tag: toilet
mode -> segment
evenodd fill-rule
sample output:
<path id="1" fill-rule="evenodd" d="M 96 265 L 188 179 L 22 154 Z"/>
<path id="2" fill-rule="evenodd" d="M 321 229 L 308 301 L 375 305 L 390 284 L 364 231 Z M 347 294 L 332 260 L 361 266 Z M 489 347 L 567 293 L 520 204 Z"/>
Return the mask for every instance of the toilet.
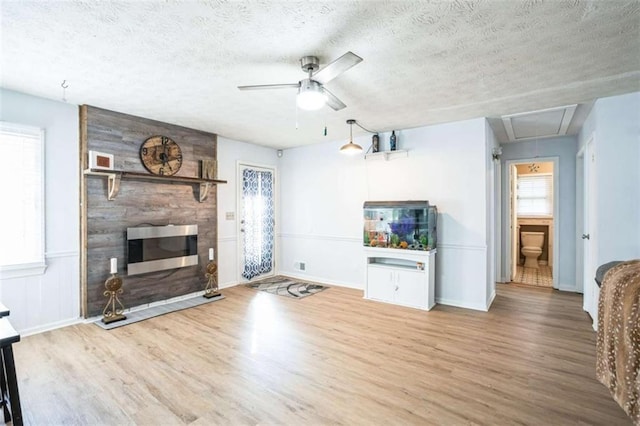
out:
<path id="1" fill-rule="evenodd" d="M 542 254 L 542 249 L 544 242 L 544 232 L 521 232 L 521 239 L 522 247 L 521 252 L 525 258 L 524 268 L 533 268 L 538 269 L 539 267 L 537 258 Z"/>

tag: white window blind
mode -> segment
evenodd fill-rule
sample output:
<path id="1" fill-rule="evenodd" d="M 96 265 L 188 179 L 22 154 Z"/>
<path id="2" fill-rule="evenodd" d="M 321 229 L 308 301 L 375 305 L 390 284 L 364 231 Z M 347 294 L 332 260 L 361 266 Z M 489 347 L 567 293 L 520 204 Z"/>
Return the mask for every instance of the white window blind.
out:
<path id="1" fill-rule="evenodd" d="M 11 159 L 4 162 L 0 170 L 0 198 L 2 202 L 2 219 L 0 223 L 0 277 L 24 276 L 44 272 L 44 266 L 44 160 L 44 131 L 38 128 L 3 122 L 0 122 L 0 149 Z M 31 271 L 26 273 L 16 273 L 16 271 Z"/>
<path id="2" fill-rule="evenodd" d="M 551 216 L 553 213 L 552 174 L 536 174 L 534 175 L 523 175 L 518 177 L 518 201 L 517 205 L 518 215 L 525 216 Z"/>

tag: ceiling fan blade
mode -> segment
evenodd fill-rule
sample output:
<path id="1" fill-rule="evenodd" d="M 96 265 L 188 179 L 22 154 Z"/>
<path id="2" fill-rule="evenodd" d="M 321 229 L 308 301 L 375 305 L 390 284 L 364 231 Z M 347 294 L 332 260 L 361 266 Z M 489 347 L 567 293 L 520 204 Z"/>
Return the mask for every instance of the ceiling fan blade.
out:
<path id="1" fill-rule="evenodd" d="M 327 98 L 327 103 L 330 107 L 336 111 L 340 110 L 346 107 L 347 106 L 334 95 L 325 88 L 323 88 L 323 90 Z"/>
<path id="2" fill-rule="evenodd" d="M 300 87 L 300 83 L 295 83 L 291 84 L 280 84 L 258 85 L 238 86 L 238 89 L 243 90 L 256 90 L 275 89 L 296 88 L 296 89 Z"/>
<path id="3" fill-rule="evenodd" d="M 327 83 L 363 60 L 362 58 L 349 51 L 312 75 L 312 79 L 322 84 L 326 84 Z"/>

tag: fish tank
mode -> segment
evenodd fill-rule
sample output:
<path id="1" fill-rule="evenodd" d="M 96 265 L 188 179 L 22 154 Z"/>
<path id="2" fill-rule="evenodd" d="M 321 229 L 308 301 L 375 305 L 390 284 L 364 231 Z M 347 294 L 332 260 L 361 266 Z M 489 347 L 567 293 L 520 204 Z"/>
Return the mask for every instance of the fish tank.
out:
<path id="1" fill-rule="evenodd" d="M 412 250 L 431 250 L 436 248 L 437 240 L 437 206 L 429 205 L 429 201 L 366 201 L 364 205 L 364 222 L 363 245 L 369 247 L 376 247 Z"/>

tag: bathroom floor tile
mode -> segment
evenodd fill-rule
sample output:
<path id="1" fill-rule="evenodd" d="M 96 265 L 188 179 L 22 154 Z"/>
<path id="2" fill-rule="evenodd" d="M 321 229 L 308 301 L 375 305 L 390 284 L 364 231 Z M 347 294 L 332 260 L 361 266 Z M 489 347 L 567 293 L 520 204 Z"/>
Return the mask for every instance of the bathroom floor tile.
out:
<path id="1" fill-rule="evenodd" d="M 553 287 L 552 269 L 549 265 L 540 265 L 538 269 L 528 268 L 518 265 L 516 269 L 516 276 L 513 282 L 544 287 Z"/>

